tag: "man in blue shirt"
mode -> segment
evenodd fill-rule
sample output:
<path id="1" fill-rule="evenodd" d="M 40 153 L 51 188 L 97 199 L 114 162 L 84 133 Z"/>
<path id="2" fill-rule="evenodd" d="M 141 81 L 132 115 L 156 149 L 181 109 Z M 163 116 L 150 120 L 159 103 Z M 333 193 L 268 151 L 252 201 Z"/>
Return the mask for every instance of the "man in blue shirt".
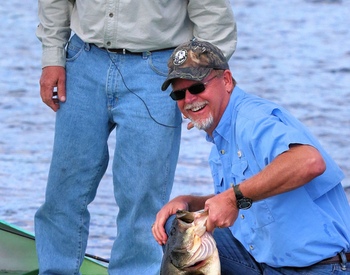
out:
<path id="1" fill-rule="evenodd" d="M 191 119 L 191 125 L 206 131 L 208 141 L 214 144 L 209 160 L 215 187 L 215 194 L 200 197 L 190 195 L 177 197 L 164 206 L 158 214 L 152 228 L 153 234 L 158 243 L 162 245 L 166 243 L 167 237 L 164 227 L 167 219 L 179 210 L 196 211 L 202 209 L 208 210 L 207 231 L 213 231 L 220 255 L 222 274 L 325 274 L 332 274 L 335 270 L 341 274 L 350 274 L 350 207 L 341 184 L 344 174 L 307 129 L 283 107 L 253 95 L 248 94 L 237 87 L 225 58 L 218 48 L 207 42 L 191 41 L 176 48 L 168 62 L 169 72 L 167 79 L 162 86 L 163 91 L 172 83 L 173 90 L 170 95 L 176 101 L 183 115 Z"/>

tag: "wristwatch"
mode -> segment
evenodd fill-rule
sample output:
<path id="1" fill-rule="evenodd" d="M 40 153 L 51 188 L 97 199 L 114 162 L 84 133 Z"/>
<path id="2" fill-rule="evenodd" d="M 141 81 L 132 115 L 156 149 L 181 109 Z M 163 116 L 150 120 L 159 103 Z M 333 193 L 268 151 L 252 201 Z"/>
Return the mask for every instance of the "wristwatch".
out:
<path id="1" fill-rule="evenodd" d="M 245 209 L 243 210 L 249 209 L 252 205 L 252 199 L 243 196 L 243 195 L 239 188 L 239 183 L 238 185 L 234 185 L 232 186 L 236 197 L 236 201 L 238 209 Z"/>

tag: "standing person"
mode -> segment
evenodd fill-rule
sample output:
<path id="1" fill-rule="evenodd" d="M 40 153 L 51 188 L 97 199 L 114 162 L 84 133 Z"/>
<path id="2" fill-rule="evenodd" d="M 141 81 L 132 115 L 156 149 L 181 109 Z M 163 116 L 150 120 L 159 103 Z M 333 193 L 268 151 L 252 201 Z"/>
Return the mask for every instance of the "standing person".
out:
<path id="1" fill-rule="evenodd" d="M 175 198 L 163 207 L 157 215 L 152 231 L 157 242 L 162 245 L 166 243 L 167 237 L 164 227 L 168 218 L 179 210 L 196 211 L 202 209 L 208 210 L 207 230 L 212 232 L 215 227 L 214 236 L 218 247 L 223 274 L 350 274 L 350 207 L 340 181 L 344 178 L 343 173 L 308 130 L 283 107 L 253 95 L 246 93 L 237 86 L 225 58 L 219 49 L 210 43 L 201 41 L 185 43 L 176 49 L 169 61 L 169 75 L 161 89 L 166 89 L 171 83 L 173 90 L 170 95 L 176 101 L 183 115 L 191 119 L 192 124 L 207 133 L 207 140 L 214 144 L 209 160 L 214 181 L 215 194 L 206 196 L 183 195 Z"/>
<path id="2" fill-rule="evenodd" d="M 181 115 L 175 103 L 160 90 L 160 84 L 165 80 L 167 73 L 166 63 L 174 48 L 185 41 L 193 38 L 210 40 L 223 50 L 227 59 L 233 54 L 236 44 L 236 28 L 233 14 L 228 0 L 151 1 L 141 0 L 120 1 L 116 0 L 87 1 L 83 0 L 39 0 L 39 25 L 36 33 L 43 46 L 42 65 L 43 69 L 40 81 L 40 91 L 42 99 L 53 111 L 57 111 L 53 155 L 47 185 L 45 202 L 35 214 L 35 228 L 40 274 L 78 274 L 87 245 L 90 215 L 87 207 L 93 201 L 100 181 L 106 170 L 109 158 L 107 140 L 112 130 L 116 131 L 116 144 L 112 169 L 113 173 L 114 195 L 119 208 L 117 219 L 118 232 L 111 253 L 109 268 L 110 274 L 159 274 L 162 251 L 155 242 L 149 229 L 156 214 L 169 199 L 172 187 L 179 150 Z"/>

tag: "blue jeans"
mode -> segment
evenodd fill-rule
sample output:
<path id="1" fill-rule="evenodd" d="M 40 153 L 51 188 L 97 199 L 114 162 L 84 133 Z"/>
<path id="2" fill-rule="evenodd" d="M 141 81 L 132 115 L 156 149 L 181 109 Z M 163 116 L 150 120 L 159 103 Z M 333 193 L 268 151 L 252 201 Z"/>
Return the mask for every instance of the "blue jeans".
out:
<path id="1" fill-rule="evenodd" d="M 94 200 L 99 183 L 106 170 L 109 159 L 107 140 L 111 132 L 115 127 L 116 143 L 112 168 L 113 172 L 114 196 L 119 208 L 117 219 L 118 232 L 111 253 L 109 268 L 110 274 L 159 274 L 162 252 L 152 235 L 151 226 L 156 214 L 169 199 L 172 187 L 179 149 L 181 129 L 181 116 L 176 104 L 169 96 L 169 92 L 162 92 L 160 88 L 167 74 L 167 62 L 173 50 L 168 50 L 151 53 L 147 52 L 138 55 L 110 53 L 82 41 L 74 35 L 68 45 L 66 72 L 67 99 L 57 112 L 53 154 L 49 174 L 44 205 L 39 208 L 35 216 L 35 231 L 40 274 L 78 274 L 85 253 L 89 231 L 90 214 L 87 207 Z"/>
<path id="2" fill-rule="evenodd" d="M 221 267 L 221 275 L 239 275 L 243 274 L 248 275 L 293 275 L 297 274 L 306 275 L 350 275 L 350 263 L 346 263 L 346 271 L 341 270 L 340 264 L 332 264 L 322 265 L 320 264 L 302 268 L 295 268 L 291 267 L 275 268 L 262 263 L 258 263 L 247 251 L 237 239 L 232 234 L 228 228 L 224 228 L 220 229 L 218 228 L 214 230 L 213 236 L 216 242 L 219 254 Z M 171 225 L 176 215 L 172 215 L 167 221 L 165 228 L 168 235 L 171 229 Z"/>
<path id="3" fill-rule="evenodd" d="M 298 268 L 289 267 L 277 268 L 272 267 L 265 264 L 256 262 L 254 259 L 241 244 L 237 239 L 235 239 L 231 232 L 227 227 L 222 229 L 215 229 L 214 234 L 213 233 L 218 248 L 221 265 L 221 274 L 224 275 L 244 274 L 249 275 L 292 275 L 296 274 L 313 275 L 327 275 L 334 274 L 350 275 L 350 263 L 347 263 L 347 270 L 345 271 L 341 270 L 340 264 L 329 264 L 325 265 L 319 264 L 308 267 Z"/>

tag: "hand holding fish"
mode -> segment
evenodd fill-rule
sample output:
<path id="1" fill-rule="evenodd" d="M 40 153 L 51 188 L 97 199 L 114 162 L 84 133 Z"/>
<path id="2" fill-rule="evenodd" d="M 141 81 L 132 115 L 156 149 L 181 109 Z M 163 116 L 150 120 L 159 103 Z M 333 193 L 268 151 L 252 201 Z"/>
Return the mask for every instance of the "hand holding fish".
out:
<path id="1" fill-rule="evenodd" d="M 235 195 L 234 194 L 232 188 L 231 188 L 223 192 L 206 200 L 204 209 L 208 211 L 208 217 L 207 221 L 206 226 L 208 232 L 213 232 L 216 227 L 222 228 L 231 226 L 237 218 L 238 214 L 238 209 L 236 205 Z"/>
<path id="2" fill-rule="evenodd" d="M 152 232 L 156 240 L 160 245 L 164 245 L 166 243 L 167 239 L 167 235 L 164 227 L 167 220 L 170 216 L 174 214 L 179 210 L 188 210 L 188 204 L 186 201 L 186 196 L 179 196 L 169 202 L 158 212 L 156 216 L 156 220 L 152 226 Z"/>
<path id="3" fill-rule="evenodd" d="M 204 196 L 199 196 L 185 195 L 183 196 L 179 196 L 175 198 L 169 202 L 157 213 L 155 222 L 152 226 L 152 232 L 156 241 L 161 245 L 165 244 L 168 238 L 164 228 L 167 220 L 171 215 L 176 214 L 178 210 L 196 211 L 203 209 L 205 202 L 214 195 Z"/>

